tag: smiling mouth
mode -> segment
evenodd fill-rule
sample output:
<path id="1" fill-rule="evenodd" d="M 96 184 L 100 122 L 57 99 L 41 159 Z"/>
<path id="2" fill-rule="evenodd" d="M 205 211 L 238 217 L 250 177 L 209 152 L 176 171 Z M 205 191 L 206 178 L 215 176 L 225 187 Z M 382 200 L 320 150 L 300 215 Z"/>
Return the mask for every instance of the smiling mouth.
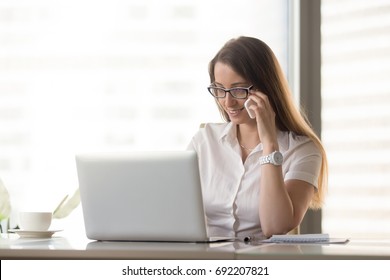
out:
<path id="1" fill-rule="evenodd" d="M 241 112 L 245 107 L 243 107 L 238 109 L 232 110 L 227 110 L 227 112 L 230 112 L 228 113 L 233 114 Z"/>

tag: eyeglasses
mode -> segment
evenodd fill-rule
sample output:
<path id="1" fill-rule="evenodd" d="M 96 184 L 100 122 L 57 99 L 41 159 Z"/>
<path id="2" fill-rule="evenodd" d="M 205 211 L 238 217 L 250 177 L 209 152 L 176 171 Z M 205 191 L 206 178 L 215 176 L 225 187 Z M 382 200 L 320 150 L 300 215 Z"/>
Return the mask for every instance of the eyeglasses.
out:
<path id="1" fill-rule="evenodd" d="M 248 87 L 238 87 L 227 89 L 226 89 L 219 87 L 214 86 L 210 86 L 207 88 L 208 90 L 211 94 L 213 96 L 216 98 L 225 98 L 228 91 L 231 95 L 231 96 L 237 99 L 246 99 L 248 96 L 250 89 L 254 86 L 252 85 Z"/>

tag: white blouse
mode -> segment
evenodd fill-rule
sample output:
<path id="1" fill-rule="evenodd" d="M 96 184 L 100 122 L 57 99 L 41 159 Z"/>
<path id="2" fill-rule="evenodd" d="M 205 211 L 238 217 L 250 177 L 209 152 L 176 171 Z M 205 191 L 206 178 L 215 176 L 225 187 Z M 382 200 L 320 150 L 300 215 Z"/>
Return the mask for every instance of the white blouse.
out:
<path id="1" fill-rule="evenodd" d="M 264 237 L 261 228 L 259 214 L 259 199 L 261 170 L 259 162 L 263 148 L 261 143 L 251 152 L 244 163 L 242 162 L 241 151 L 237 138 L 236 126 L 231 123 L 223 123 L 219 124 L 207 124 L 195 134 L 188 148 L 196 151 L 198 156 L 204 204 L 207 220 L 208 236 L 230 236 L 240 237 L 251 236 Z M 284 157 L 284 162 L 282 166 L 284 180 L 297 179 L 305 181 L 316 187 L 321 165 L 321 153 L 314 143 L 307 136 L 298 136 L 293 133 L 278 131 L 278 138 L 279 148 Z"/>

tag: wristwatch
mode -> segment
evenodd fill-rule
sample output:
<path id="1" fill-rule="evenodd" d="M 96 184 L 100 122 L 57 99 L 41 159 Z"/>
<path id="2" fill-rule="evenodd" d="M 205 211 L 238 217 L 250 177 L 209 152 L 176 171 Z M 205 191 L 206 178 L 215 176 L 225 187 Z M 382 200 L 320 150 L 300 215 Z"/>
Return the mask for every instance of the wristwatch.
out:
<path id="1" fill-rule="evenodd" d="M 272 164 L 278 166 L 282 164 L 283 162 L 283 157 L 282 153 L 278 151 L 274 151 L 274 152 L 268 155 L 260 157 L 259 162 L 260 160 L 260 165 L 268 164 Z"/>

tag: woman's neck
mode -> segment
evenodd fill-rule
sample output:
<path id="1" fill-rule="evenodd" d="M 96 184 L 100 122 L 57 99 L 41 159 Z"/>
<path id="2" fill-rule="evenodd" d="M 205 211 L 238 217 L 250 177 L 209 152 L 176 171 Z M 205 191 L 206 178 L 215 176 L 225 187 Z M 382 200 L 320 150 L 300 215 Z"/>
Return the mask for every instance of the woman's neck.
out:
<path id="1" fill-rule="evenodd" d="M 246 124 L 240 124 L 238 125 L 237 126 L 237 137 L 238 141 L 242 148 L 249 150 L 251 150 L 255 148 L 261 141 L 259 137 L 256 124 L 252 125 Z"/>

